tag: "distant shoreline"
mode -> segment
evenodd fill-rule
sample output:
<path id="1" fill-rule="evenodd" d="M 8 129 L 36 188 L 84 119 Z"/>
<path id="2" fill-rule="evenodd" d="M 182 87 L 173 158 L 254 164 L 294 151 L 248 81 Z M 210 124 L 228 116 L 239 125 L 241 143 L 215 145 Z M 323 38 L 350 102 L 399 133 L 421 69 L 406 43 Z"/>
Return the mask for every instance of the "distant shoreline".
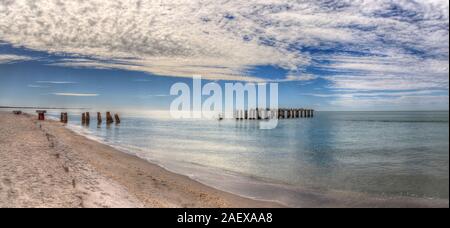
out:
<path id="1" fill-rule="evenodd" d="M 49 107 L 32 107 L 22 106 L 24 107 L 18 106 L 0 106 L 0 109 L 41 109 L 58 110 L 62 110 L 79 109 L 86 110 L 91 108 L 65 108 Z"/>

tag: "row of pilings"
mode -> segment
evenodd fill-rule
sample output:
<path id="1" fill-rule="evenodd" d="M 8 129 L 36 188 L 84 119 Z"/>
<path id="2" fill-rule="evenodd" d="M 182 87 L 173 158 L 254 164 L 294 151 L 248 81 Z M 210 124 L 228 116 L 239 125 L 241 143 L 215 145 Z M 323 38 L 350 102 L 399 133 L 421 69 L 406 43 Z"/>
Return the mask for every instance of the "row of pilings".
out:
<path id="1" fill-rule="evenodd" d="M 256 109 L 244 110 L 238 110 L 234 112 L 234 118 L 237 120 L 257 120 L 278 119 L 286 119 L 309 118 L 314 118 L 314 109 L 260 109 Z"/>
<path id="2" fill-rule="evenodd" d="M 121 122 L 121 120 L 118 114 L 114 114 L 114 119 L 112 113 L 110 112 L 106 112 L 106 123 L 109 124 L 114 124 L 112 123 L 120 124 Z M 85 112 L 81 114 L 81 121 L 82 125 L 89 125 L 91 121 L 91 117 L 89 112 Z M 60 122 L 68 124 L 68 113 L 66 112 L 62 112 L 60 118 Z M 98 125 L 102 124 L 103 121 L 101 112 L 97 112 L 97 123 Z"/>

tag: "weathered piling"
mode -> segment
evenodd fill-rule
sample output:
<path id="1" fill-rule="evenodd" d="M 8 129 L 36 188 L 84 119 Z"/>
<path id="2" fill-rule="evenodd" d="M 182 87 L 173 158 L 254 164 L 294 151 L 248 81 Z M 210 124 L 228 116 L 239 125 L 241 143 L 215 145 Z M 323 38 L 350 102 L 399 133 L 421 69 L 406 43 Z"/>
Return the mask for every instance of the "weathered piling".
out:
<path id="1" fill-rule="evenodd" d="M 68 114 L 65 112 L 61 112 L 60 118 L 60 122 L 63 123 L 68 123 Z"/>
<path id="2" fill-rule="evenodd" d="M 85 115 L 86 117 L 86 124 L 89 125 L 90 123 L 90 113 L 88 112 L 87 111 Z"/>
<path id="3" fill-rule="evenodd" d="M 82 113 L 81 119 L 82 125 L 85 125 L 86 123 L 86 113 Z"/>
<path id="4" fill-rule="evenodd" d="M 234 118 L 237 120 L 267 120 L 276 118 L 279 119 L 288 119 L 309 118 L 314 118 L 314 110 L 310 109 L 293 109 L 295 108 L 287 109 L 271 109 L 267 108 L 265 109 L 255 108 L 257 109 L 239 110 L 234 111 Z"/>
<path id="5" fill-rule="evenodd" d="M 116 113 L 114 116 L 116 124 L 120 124 L 121 122 L 119 115 Z"/>
<path id="6" fill-rule="evenodd" d="M 68 114 L 69 113 L 65 112 L 63 114 L 63 123 L 67 124 L 68 122 Z"/>
<path id="7" fill-rule="evenodd" d="M 102 116 L 100 112 L 97 112 L 97 123 L 99 126 L 102 122 Z"/>
<path id="8" fill-rule="evenodd" d="M 111 124 L 114 123 L 113 117 L 112 116 L 110 112 L 106 112 L 106 122 L 107 124 Z"/>
<path id="9" fill-rule="evenodd" d="M 45 114 L 48 112 L 45 110 L 37 110 L 36 113 L 38 113 L 38 120 L 43 121 L 45 120 Z"/>

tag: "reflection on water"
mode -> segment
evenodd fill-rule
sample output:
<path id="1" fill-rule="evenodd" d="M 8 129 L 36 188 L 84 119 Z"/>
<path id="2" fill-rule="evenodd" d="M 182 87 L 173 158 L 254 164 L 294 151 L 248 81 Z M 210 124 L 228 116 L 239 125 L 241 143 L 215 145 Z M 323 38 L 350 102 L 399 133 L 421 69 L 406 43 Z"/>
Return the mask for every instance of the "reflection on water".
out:
<path id="1" fill-rule="evenodd" d="M 122 125 L 99 126 L 92 124 L 84 129 L 88 133 L 106 142 L 132 152 L 144 158 L 154 161 L 190 176 L 215 185 L 223 185 L 232 181 L 217 181 L 219 177 L 215 177 L 214 173 L 230 173 L 240 176 L 251 177 L 274 183 L 279 183 L 311 189 L 352 191 L 383 195 L 448 198 L 449 172 L 448 166 L 449 156 L 449 133 L 448 112 L 319 112 L 314 119 L 281 120 L 278 128 L 271 130 L 260 130 L 256 121 L 168 120 L 122 116 Z M 70 117 L 70 124 L 80 125 L 77 115 Z M 241 186 L 232 189 L 247 190 Z"/>

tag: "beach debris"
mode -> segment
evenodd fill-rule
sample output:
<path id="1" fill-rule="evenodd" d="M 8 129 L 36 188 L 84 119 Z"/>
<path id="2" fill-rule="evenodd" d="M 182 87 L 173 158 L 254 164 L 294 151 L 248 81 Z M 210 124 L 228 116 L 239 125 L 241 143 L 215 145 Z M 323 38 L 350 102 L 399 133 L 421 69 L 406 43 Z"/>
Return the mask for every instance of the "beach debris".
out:
<path id="1" fill-rule="evenodd" d="M 106 120 L 107 124 L 111 124 L 115 122 L 114 121 L 110 112 L 106 112 Z"/>
<path id="2" fill-rule="evenodd" d="M 48 112 L 45 110 L 36 110 L 36 113 L 38 113 L 38 120 L 43 121 L 45 120 L 45 114 Z"/>
<path id="3" fill-rule="evenodd" d="M 12 112 L 14 113 L 13 114 L 17 115 L 21 115 L 22 113 L 22 111 L 16 110 Z"/>

